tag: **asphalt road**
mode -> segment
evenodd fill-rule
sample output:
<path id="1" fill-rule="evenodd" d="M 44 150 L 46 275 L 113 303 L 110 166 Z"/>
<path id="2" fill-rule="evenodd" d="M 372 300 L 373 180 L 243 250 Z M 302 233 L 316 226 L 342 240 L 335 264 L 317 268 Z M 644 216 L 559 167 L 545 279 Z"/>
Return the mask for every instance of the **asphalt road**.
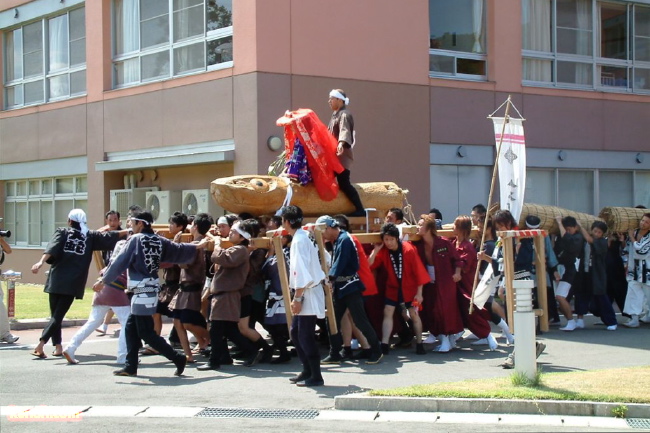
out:
<path id="1" fill-rule="evenodd" d="M 262 364 L 249 368 L 238 365 L 224 367 L 220 372 L 201 372 L 190 366 L 183 377 L 173 377 L 173 364 L 159 356 L 143 357 L 137 377 L 114 377 L 111 372 L 118 368 L 114 363 L 117 340 L 108 336 L 93 335 L 76 351 L 80 365 L 69 365 L 61 358 L 36 359 L 28 355 L 40 336 L 40 330 L 15 331 L 20 338 L 17 345 L 0 345 L 0 406 L 31 406 L 36 405 L 59 406 L 135 406 L 294 409 L 333 409 L 334 396 L 374 389 L 510 375 L 511 371 L 498 366 L 511 349 L 502 344 L 497 351 L 489 352 L 485 346 L 471 346 L 469 341 L 460 342 L 461 349 L 444 354 L 430 352 L 423 356 L 416 356 L 413 349 L 396 349 L 378 365 L 370 366 L 354 363 L 322 367 L 326 386 L 312 389 L 295 387 L 287 379 L 299 370 L 298 360 L 279 366 Z M 538 361 L 544 372 L 556 372 L 647 365 L 650 358 L 650 324 L 634 330 L 621 327 L 616 331 L 608 332 L 601 326 L 592 325 L 593 319 L 588 316 L 586 329 L 565 333 L 554 328 L 538 338 L 548 346 Z M 336 430 L 344 430 L 340 421 L 248 420 L 219 419 L 219 430 L 234 431 L 245 427 L 284 430 L 289 426 L 296 431 L 331 431 L 330 423 L 338 423 Z M 91 431 L 112 431 L 125 422 L 133 422 L 131 431 L 139 424 L 144 432 L 156 424 L 150 420 L 117 418 L 87 418 L 73 428 Z M 0 422 L 3 431 L 64 431 L 66 423 L 37 424 L 9 422 L 4 417 Z M 211 420 L 189 418 L 185 419 L 167 419 L 158 432 L 171 431 L 174 425 L 200 428 Z M 357 421 L 355 430 L 388 431 L 390 423 Z M 554 426 L 518 426 L 512 430 L 507 426 L 499 426 L 500 431 L 550 431 Z M 461 431 L 462 425 L 444 424 L 441 431 Z M 66 342 L 78 328 L 65 328 L 63 336 Z M 493 431 L 490 426 L 472 425 L 473 431 Z M 47 354 L 52 352 L 51 346 L 47 346 Z"/>

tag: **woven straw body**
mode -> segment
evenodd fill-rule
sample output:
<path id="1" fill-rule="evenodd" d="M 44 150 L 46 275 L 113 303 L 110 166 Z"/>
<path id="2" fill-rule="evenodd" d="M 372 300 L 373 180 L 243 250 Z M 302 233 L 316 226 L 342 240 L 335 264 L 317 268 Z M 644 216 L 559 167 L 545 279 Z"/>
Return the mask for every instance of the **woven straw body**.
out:
<path id="1" fill-rule="evenodd" d="M 599 212 L 599 217 L 603 219 L 606 223 L 610 232 L 626 232 L 635 229 L 639 227 L 639 223 L 644 214 L 648 212 L 648 209 L 642 209 L 623 207 L 605 207 Z"/>
<path id="2" fill-rule="evenodd" d="M 289 183 L 287 178 L 258 175 L 243 175 L 216 179 L 211 184 L 211 193 L 214 200 L 223 208 L 230 212 L 237 213 L 248 212 L 254 215 L 272 215 L 281 207 L 286 197 Z M 325 214 L 333 215 L 340 213 L 347 214 L 352 212 L 356 209 L 343 193 L 339 193 L 334 200 L 326 202 L 320 199 L 313 185 L 300 186 L 292 184 L 293 194 L 290 204 L 300 206 L 305 216 L 319 216 Z M 365 208 L 376 208 L 381 216 L 391 208 L 396 207 L 401 208 L 407 192 L 391 182 L 371 182 L 354 184 Z"/>
<path id="3" fill-rule="evenodd" d="M 541 205 L 529 203 L 525 203 L 519 221 L 519 226 L 522 230 L 526 228 L 525 219 L 528 215 L 535 215 L 539 217 L 541 221 L 539 228 L 547 231 L 552 234 L 559 234 L 559 230 L 557 222 L 555 218 L 558 216 L 562 217 L 569 216 L 573 217 L 585 228 L 589 230 L 593 222 L 600 219 L 595 216 L 584 213 L 577 212 L 558 207 L 547 205 Z"/>

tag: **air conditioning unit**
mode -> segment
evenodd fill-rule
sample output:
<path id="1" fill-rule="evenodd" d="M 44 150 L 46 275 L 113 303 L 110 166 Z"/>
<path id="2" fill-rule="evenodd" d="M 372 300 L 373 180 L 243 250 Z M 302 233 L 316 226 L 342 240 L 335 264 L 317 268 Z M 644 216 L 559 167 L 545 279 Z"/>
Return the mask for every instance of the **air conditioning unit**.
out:
<path id="1" fill-rule="evenodd" d="M 153 191 L 146 193 L 146 208 L 152 215 L 154 219 L 154 223 L 161 224 L 167 223 L 172 214 L 177 211 L 181 211 L 181 191 Z"/>
<path id="2" fill-rule="evenodd" d="M 120 213 L 122 225 L 126 220 L 128 212 L 130 206 L 137 205 L 145 209 L 146 205 L 146 192 L 157 191 L 159 187 L 142 187 L 140 188 L 110 190 L 110 209 L 117 211 Z"/>
<path id="3" fill-rule="evenodd" d="M 216 220 L 220 216 L 224 215 L 224 210 L 214 202 L 210 193 L 209 189 L 200 189 L 196 190 L 182 190 L 182 212 L 189 216 L 190 215 L 195 215 L 199 213 L 207 213 Z"/>

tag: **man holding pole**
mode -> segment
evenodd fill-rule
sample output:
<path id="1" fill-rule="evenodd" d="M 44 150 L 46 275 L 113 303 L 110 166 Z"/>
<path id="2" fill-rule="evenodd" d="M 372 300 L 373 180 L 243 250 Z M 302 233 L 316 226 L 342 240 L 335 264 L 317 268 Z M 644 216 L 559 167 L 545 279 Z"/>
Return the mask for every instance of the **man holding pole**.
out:
<path id="1" fill-rule="evenodd" d="M 367 317 L 364 307 L 362 293 L 365 288 L 360 279 L 358 271 L 360 267 L 359 254 L 352 239 L 348 233 L 340 228 L 337 220 L 328 215 L 317 218 L 316 225 L 324 225 L 323 238 L 328 241 L 332 242 L 333 248 L 332 264 L 329 273 L 329 278 L 333 286 L 335 316 L 338 332 L 330 337 L 330 353 L 321 363 L 326 364 L 339 364 L 342 360 L 341 352 L 343 341 L 341 331 L 341 320 L 347 310 L 349 310 L 354 323 L 368 341 L 371 347 L 371 352 L 366 364 L 377 364 L 383 356 L 379 340 Z"/>
<path id="2" fill-rule="evenodd" d="M 293 317 L 291 327 L 291 339 L 297 351 L 303 368 L 302 372 L 289 380 L 297 385 L 313 387 L 325 385 L 321 374 L 319 350 L 315 338 L 316 320 L 325 318 L 325 298 L 322 283 L 326 276 L 321 267 L 318 255 L 318 250 L 309 237 L 306 231 L 302 229 L 303 214 L 300 208 L 292 205 L 281 208 L 282 226 L 293 238 L 290 249 L 289 280 L 289 287 L 295 290 L 294 296 L 290 306 Z"/>

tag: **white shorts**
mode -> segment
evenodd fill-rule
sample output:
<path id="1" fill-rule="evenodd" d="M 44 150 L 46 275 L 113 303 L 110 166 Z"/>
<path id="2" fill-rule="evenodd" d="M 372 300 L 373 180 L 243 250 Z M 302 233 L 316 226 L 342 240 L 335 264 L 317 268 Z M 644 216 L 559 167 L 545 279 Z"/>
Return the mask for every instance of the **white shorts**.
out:
<path id="1" fill-rule="evenodd" d="M 568 295 L 571 287 L 570 283 L 564 281 L 560 281 L 557 286 L 555 293 L 556 296 L 560 296 L 566 298 Z"/>

